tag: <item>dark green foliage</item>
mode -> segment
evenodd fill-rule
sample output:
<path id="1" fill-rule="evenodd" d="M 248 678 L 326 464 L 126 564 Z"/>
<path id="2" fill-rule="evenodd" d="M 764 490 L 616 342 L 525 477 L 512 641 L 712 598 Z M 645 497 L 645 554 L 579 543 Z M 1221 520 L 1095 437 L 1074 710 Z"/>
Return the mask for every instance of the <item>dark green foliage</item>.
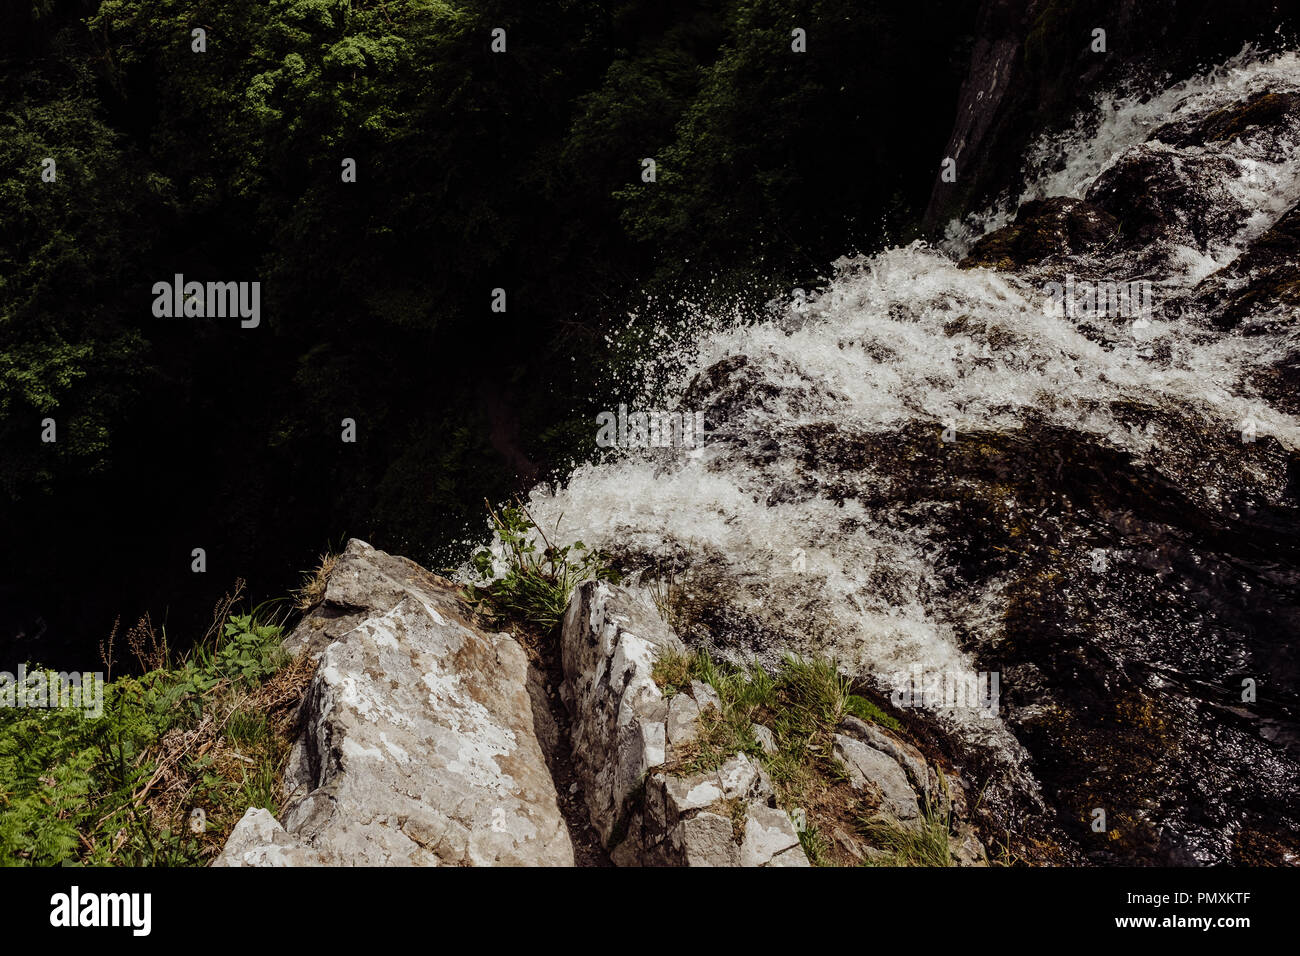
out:
<path id="1" fill-rule="evenodd" d="M 865 4 L 851 0 L 749 0 L 726 5 L 724 42 L 715 61 L 702 70 L 699 88 L 680 114 L 672 136 L 661 143 L 659 181 L 656 185 L 630 184 L 619 191 L 624 220 L 634 235 L 673 252 L 714 271 L 730 262 L 795 279 L 854 247 L 872 248 L 882 239 L 882 225 L 895 236 L 909 228 L 909 200 L 916 199 L 918 183 L 927 182 L 942 136 L 918 135 L 917 106 L 943 112 L 944 68 L 916 54 L 962 22 L 962 4 L 930 1 L 914 5 Z M 807 30 L 807 54 L 792 52 L 792 29 Z M 951 31 L 940 43 L 954 42 Z"/>
<path id="2" fill-rule="evenodd" d="M 932 156 L 948 129 L 957 80 L 945 63 L 973 16 L 964 0 L 920 0 L 912 5 L 844 0 L 276 0 L 53 0 L 3 14 L 0 49 L 0 536 L 30 543 L 21 572 L 0 582 L 0 611 L 20 595 L 19 615 L 48 617 L 66 585 L 63 556 L 102 541 L 121 544 L 113 573 L 76 581 L 83 602 L 50 625 L 60 635 L 102 634 L 115 614 L 203 614 L 210 600 L 181 557 L 197 544 L 264 595 L 290 586 L 283 575 L 340 535 L 355 535 L 427 563 L 459 558 L 457 542 L 482 534 L 480 498 L 498 499 L 595 452 L 591 412 L 627 398 L 625 369 L 643 346 L 618 335 L 632 306 L 673 324 L 680 290 L 744 305 L 813 281 L 848 247 L 878 245 L 885 222 L 897 235 L 926 197 Z M 262 327 L 246 331 L 230 320 L 153 318 L 151 285 L 179 272 L 190 279 L 262 282 Z M 933 71 L 906 51 L 929 46 L 945 68 Z M 659 183 L 640 182 L 644 157 L 658 158 Z M 39 421 L 55 418 L 60 441 L 41 444 Z M 808 30 L 809 53 L 790 52 L 793 27 Z M 57 183 L 39 181 L 43 156 L 59 161 Z M 507 29 L 508 53 L 489 51 L 492 28 Z M 491 289 L 507 290 L 508 312 L 490 311 Z M 341 419 L 357 421 L 357 443 L 340 442 Z M 341 182 L 343 157 L 357 160 L 357 183 Z M 191 50 L 193 27 L 206 29 L 206 53 Z"/>
<path id="3" fill-rule="evenodd" d="M 0 184 L 0 441 L 5 449 L 0 474 L 0 506 L 32 488 L 47 488 L 55 462 L 39 453 L 39 422 L 44 416 L 58 417 L 57 461 L 82 472 L 98 472 L 110 463 L 110 432 L 121 409 L 132 401 L 141 367 L 144 343 L 133 323 L 124 321 L 124 304 L 139 273 L 148 231 L 148 213 L 165 205 L 164 191 L 117 132 L 106 125 L 94 101 L 95 81 L 88 65 L 68 60 L 48 75 L 30 74 L 9 78 L 4 84 L 5 106 L 0 111 Z M 55 182 L 42 181 L 44 159 L 54 159 Z"/>

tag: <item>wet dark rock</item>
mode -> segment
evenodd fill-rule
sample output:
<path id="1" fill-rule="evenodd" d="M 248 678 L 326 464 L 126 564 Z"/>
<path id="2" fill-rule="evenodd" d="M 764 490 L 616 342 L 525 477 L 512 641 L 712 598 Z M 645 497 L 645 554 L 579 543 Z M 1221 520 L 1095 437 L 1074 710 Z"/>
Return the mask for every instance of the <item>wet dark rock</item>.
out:
<path id="1" fill-rule="evenodd" d="M 1086 199 L 1114 217 L 1119 223 L 1124 247 L 1147 246 L 1160 240 L 1179 240 L 1205 250 L 1212 240 L 1225 239 L 1241 227 L 1253 211 L 1243 206 L 1226 186 L 1238 171 L 1233 161 L 1215 154 L 1188 155 L 1157 144 L 1147 144 L 1130 151 L 1100 175 L 1086 195 Z"/>
<path id="2" fill-rule="evenodd" d="M 1048 260 L 1103 250 L 1117 238 L 1120 230 L 1119 220 L 1104 209 L 1085 201 L 1061 197 L 1028 202 L 1021 206 L 1014 222 L 982 238 L 959 264 L 964 268 L 981 267 L 1005 270 L 1040 264 Z"/>
<path id="3" fill-rule="evenodd" d="M 1170 123 L 1160 127 L 1149 137 L 1172 146 L 1182 147 L 1229 141 L 1258 132 L 1267 132 L 1275 138 L 1283 128 L 1293 126 L 1300 121 L 1300 94 L 1292 93 L 1261 92 L 1240 103 L 1220 109 L 1202 118 Z"/>
<path id="4" fill-rule="evenodd" d="M 1293 325 L 1300 310 L 1300 204 L 1289 209 L 1269 230 L 1228 266 L 1203 280 L 1194 292 L 1193 301 L 1220 329 L 1232 329 L 1248 323 L 1254 332 L 1276 323 Z M 1293 379 L 1285 383 L 1286 389 L 1295 384 Z M 1263 326 L 1255 320 L 1272 320 Z"/>
<path id="5" fill-rule="evenodd" d="M 682 407 L 703 410 L 711 442 L 726 441 L 734 437 L 743 426 L 744 419 L 765 412 L 776 411 L 775 402 L 781 402 L 783 408 L 796 414 L 809 405 L 811 396 L 824 401 L 824 385 L 807 379 L 805 372 L 792 364 L 785 365 L 786 384 L 779 388 L 770 381 L 770 370 L 754 363 L 746 355 L 735 355 L 721 360 L 699 374 L 686 391 L 681 401 Z"/>
<path id="6" fill-rule="evenodd" d="M 1297 760 L 1261 737 L 1263 721 L 1294 728 L 1300 709 L 1287 691 L 1259 702 L 1246 717 L 1224 717 L 1244 675 L 1300 675 L 1300 665 L 1276 636 L 1300 631 L 1300 511 L 1286 499 L 1287 453 L 1272 440 L 1243 444 L 1237 434 L 1206 435 L 1195 420 L 1134 407 L 1133 423 L 1153 427 L 1163 453 L 1157 465 L 1070 429 L 1030 421 L 1020 430 L 969 433 L 943 446 L 935 429 L 916 423 L 888 432 L 861 432 L 845 421 L 778 427 L 735 436 L 731 453 L 746 458 L 748 474 L 782 473 L 792 502 L 823 495 L 846 503 L 846 516 L 836 535 L 853 534 L 849 505 L 903 535 L 924 534 L 945 579 L 924 600 L 951 625 L 982 668 L 1002 673 L 1004 719 L 1029 754 L 1049 811 L 1042 817 L 1030 793 L 1016 792 L 1007 768 L 977 746 L 940 732 L 955 759 L 985 784 L 979 819 L 991 830 L 1032 834 L 1044 862 L 1083 858 L 1096 862 L 1195 863 L 1232 859 L 1232 835 L 1263 804 L 1274 808 L 1274 827 L 1251 843 L 1253 854 L 1300 849 L 1300 819 L 1275 810 L 1300 801 Z M 726 576 L 711 584 L 689 568 L 680 581 L 705 593 L 695 609 L 720 650 L 741 659 L 787 650 L 824 651 L 808 622 L 817 620 L 819 593 L 812 583 L 780 595 L 779 610 L 756 622 L 731 603 Z M 965 595 L 991 587 L 997 581 L 1003 609 L 995 643 L 969 626 Z M 905 594 L 916 584 L 886 563 L 862 571 L 863 593 Z M 764 447 L 775 438 L 783 456 L 776 464 L 761 450 L 749 459 L 747 440 Z M 1090 828 L 1095 808 L 1108 814 L 1104 834 Z M 723 555 L 702 565 L 725 567 Z M 803 482 L 788 478 L 791 463 Z"/>

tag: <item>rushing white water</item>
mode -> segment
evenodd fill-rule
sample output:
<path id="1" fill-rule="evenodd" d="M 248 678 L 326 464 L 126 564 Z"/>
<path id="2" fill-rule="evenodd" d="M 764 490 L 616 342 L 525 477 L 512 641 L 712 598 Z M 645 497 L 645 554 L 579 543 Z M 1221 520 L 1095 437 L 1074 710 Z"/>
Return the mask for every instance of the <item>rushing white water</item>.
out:
<path id="1" fill-rule="evenodd" d="M 1043 275 L 959 268 L 953 259 L 978 235 L 1005 222 L 1011 207 L 1004 205 L 953 229 L 944 251 L 917 244 L 838 262 L 831 282 L 805 305 L 750 323 L 698 322 L 696 339 L 669 347 L 655 361 L 656 395 L 626 397 L 630 407 L 707 407 L 709 437 L 703 448 L 624 452 L 577 468 L 561 487 L 536 487 L 527 505 L 553 541 L 581 540 L 648 566 L 670 565 L 741 626 L 762 630 L 747 653 L 790 650 L 834 655 L 846 669 L 887 689 L 901 670 L 974 674 L 972 645 L 997 646 L 1007 600 L 1008 578 L 995 576 L 977 589 L 953 589 L 941 533 L 951 512 L 922 497 L 903 507 L 870 503 L 898 474 L 859 455 L 850 467 L 816 449 L 880 440 L 928 429 L 934 440 L 917 453 L 943 457 L 949 439 L 978 441 L 980 435 L 1045 423 L 1124 452 L 1184 488 L 1189 497 L 1217 506 L 1235 469 L 1246 484 L 1276 490 L 1277 476 L 1230 452 L 1245 424 L 1288 449 L 1300 449 L 1300 420 L 1266 401 L 1252 386 L 1253 373 L 1300 348 L 1294 330 L 1248 335 L 1216 331 L 1193 314 L 1158 307 L 1145 323 L 1103 315 L 1084 325 L 1049 306 Z M 1034 177 L 1021 198 L 1080 195 L 1127 151 L 1171 148 L 1145 141 L 1157 124 L 1206 114 L 1264 89 L 1300 89 L 1300 59 L 1293 53 L 1256 60 L 1249 54 L 1149 99 L 1107 98 L 1064 139 L 1039 142 L 1027 163 Z M 1247 210 L 1204 249 L 1189 243 L 1167 255 L 1157 294 L 1167 303 L 1228 262 L 1300 197 L 1300 170 L 1290 141 L 1241 139 L 1185 149 L 1188 163 L 1210 150 L 1232 170 L 1217 201 Z M 945 710 L 941 718 L 970 740 L 991 744 L 1014 762 L 1020 747 L 997 721 L 973 710 Z M 1212 478 L 1194 477 L 1219 448 L 1228 448 L 1226 463 Z M 1094 275 L 1124 268 L 1122 263 L 1092 263 Z M 808 434 L 833 436 L 810 446 Z M 717 377 L 719 362 L 736 375 Z M 1206 436 L 1191 448 L 1187 435 Z"/>

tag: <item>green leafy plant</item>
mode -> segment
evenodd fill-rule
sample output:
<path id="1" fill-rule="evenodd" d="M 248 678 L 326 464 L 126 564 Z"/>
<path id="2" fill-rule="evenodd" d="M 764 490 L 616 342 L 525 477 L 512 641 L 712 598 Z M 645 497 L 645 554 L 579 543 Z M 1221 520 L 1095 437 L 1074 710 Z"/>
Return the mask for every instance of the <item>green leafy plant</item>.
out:
<path id="1" fill-rule="evenodd" d="M 481 582 L 464 588 L 467 600 L 499 626 L 512 621 L 534 626 L 549 634 L 554 633 L 562 621 L 574 588 L 584 580 L 597 579 L 615 581 L 619 578 L 603 552 L 589 549 L 580 541 L 564 546 L 554 546 L 532 519 L 526 508 L 520 503 L 515 506 L 507 505 L 498 511 L 488 507 L 499 543 L 504 552 L 505 569 L 498 574 L 497 559 L 491 550 L 482 549 L 472 557 L 471 563 Z M 538 549 L 537 537 L 541 539 L 542 549 Z"/>
<path id="2" fill-rule="evenodd" d="M 816 826 L 808 826 L 799 832 L 800 844 L 813 867 L 829 865 L 830 853 L 829 843 Z"/>
<path id="3" fill-rule="evenodd" d="M 287 655 L 279 643 L 281 628 L 277 625 L 257 623 L 250 614 L 232 616 L 225 626 L 223 642 L 211 659 L 214 674 L 235 684 L 246 686 L 264 679 L 279 670 L 287 660 Z"/>

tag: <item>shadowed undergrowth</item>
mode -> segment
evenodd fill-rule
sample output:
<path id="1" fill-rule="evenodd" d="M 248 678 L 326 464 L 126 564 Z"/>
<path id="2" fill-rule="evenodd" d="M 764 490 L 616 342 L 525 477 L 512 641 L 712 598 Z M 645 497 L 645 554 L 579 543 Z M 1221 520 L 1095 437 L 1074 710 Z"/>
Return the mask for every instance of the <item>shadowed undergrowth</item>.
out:
<path id="1" fill-rule="evenodd" d="M 249 806 L 280 810 L 280 782 L 296 730 L 297 709 L 315 666 L 307 657 L 293 659 L 282 649 L 283 620 L 232 611 L 243 589 L 239 582 L 217 607 L 209 633 L 184 656 L 173 655 L 165 636 L 146 618 L 127 632 L 126 643 L 140 673 L 113 678 L 117 627 L 100 649 L 106 670 L 101 704 L 93 707 L 16 706 L 0 708 L 0 865 L 205 865 L 219 852 L 232 828 Z"/>

